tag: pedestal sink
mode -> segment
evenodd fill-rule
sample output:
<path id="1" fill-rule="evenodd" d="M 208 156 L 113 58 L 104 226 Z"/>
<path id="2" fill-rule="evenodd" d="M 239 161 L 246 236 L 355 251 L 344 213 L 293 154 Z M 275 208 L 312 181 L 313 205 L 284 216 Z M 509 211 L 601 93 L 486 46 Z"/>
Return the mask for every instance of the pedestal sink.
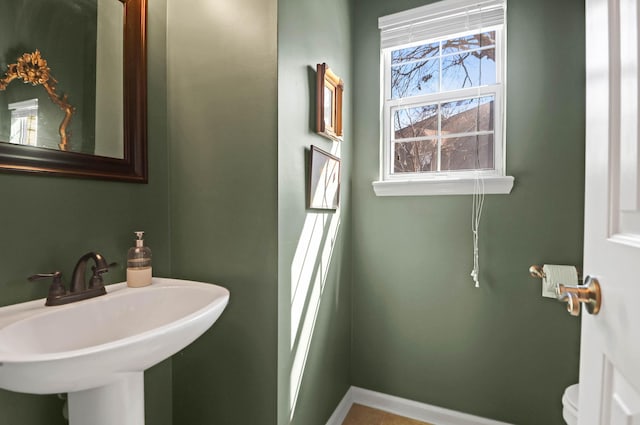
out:
<path id="1" fill-rule="evenodd" d="M 218 318 L 228 303 L 229 293 L 225 288 L 211 284 L 173 279 L 153 278 L 152 285 L 142 288 L 128 288 L 124 282 L 107 286 L 107 295 L 58 307 L 45 307 L 43 299 L 0 308 L 0 388 L 18 392 L 37 394 L 68 393 L 70 425 L 144 425 L 144 402 L 143 371 L 169 357 L 185 347 L 205 332 Z"/>

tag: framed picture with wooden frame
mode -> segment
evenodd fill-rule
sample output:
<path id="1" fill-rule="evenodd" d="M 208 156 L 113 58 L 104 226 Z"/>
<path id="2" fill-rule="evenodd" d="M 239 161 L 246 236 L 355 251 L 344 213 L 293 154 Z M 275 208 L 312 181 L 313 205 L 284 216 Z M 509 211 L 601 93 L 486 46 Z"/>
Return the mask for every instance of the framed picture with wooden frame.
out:
<path id="1" fill-rule="evenodd" d="M 317 64 L 316 104 L 316 129 L 317 133 L 334 140 L 342 141 L 343 132 L 342 123 L 342 102 L 344 86 L 342 79 L 332 72 L 326 63 Z"/>

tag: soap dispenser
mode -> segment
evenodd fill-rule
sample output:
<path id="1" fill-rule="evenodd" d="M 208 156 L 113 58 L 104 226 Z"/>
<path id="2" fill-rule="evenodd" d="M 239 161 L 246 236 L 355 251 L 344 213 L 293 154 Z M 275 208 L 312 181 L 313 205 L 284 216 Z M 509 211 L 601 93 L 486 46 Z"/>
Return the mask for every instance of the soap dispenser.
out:
<path id="1" fill-rule="evenodd" d="M 151 284 L 152 279 L 151 252 L 150 248 L 144 245 L 144 239 L 143 241 L 144 231 L 135 231 L 137 238 L 135 247 L 131 247 L 128 252 L 127 261 L 127 285 L 130 287 L 142 287 Z"/>

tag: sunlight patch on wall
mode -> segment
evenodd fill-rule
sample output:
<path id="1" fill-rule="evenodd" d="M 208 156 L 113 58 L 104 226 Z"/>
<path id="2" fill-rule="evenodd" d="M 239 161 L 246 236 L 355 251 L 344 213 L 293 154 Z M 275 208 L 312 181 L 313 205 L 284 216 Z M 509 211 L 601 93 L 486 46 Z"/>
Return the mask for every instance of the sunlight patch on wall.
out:
<path id="1" fill-rule="evenodd" d="M 291 265 L 291 341 L 290 346 L 293 357 L 290 376 L 290 419 L 293 418 L 298 397 L 320 305 L 341 221 L 340 215 L 341 211 L 339 207 L 335 212 L 308 212 L 306 218 Z M 340 144 L 335 142 L 331 153 L 338 156 L 340 149 Z"/>

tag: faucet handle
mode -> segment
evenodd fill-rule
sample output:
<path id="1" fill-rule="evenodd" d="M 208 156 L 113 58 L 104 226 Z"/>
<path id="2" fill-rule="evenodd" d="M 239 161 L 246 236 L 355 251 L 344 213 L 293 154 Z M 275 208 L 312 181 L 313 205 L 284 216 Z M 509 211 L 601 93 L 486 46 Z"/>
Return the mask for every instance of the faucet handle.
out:
<path id="1" fill-rule="evenodd" d="M 89 289 L 99 287 L 104 285 L 103 283 L 102 274 L 108 272 L 110 268 L 115 266 L 118 264 L 115 262 L 108 264 L 106 268 L 99 268 L 94 265 L 91 269 L 92 269 L 92 276 L 89 282 Z"/>
<path id="2" fill-rule="evenodd" d="M 48 278 L 53 278 L 54 282 L 54 284 L 56 280 L 61 282 L 62 274 L 60 271 L 54 271 L 56 272 L 35 274 L 33 275 L 28 277 L 28 280 L 31 281 L 40 280 Z"/>
<path id="3" fill-rule="evenodd" d="M 59 270 L 51 273 L 42 273 L 33 275 L 28 277 L 29 281 L 41 280 L 43 279 L 52 278 L 52 283 L 49 289 L 49 293 L 47 298 L 47 302 L 52 299 L 62 296 L 66 294 L 66 289 L 62 281 L 62 274 Z"/>

